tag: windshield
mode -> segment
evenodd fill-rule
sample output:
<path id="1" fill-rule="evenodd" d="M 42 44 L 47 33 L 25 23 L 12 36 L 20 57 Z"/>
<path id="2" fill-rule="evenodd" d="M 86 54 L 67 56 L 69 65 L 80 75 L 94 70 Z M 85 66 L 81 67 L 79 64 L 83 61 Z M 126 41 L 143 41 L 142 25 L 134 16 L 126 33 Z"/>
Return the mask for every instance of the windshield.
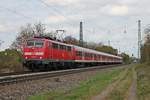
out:
<path id="1" fill-rule="evenodd" d="M 43 41 L 28 41 L 27 43 L 27 47 L 39 47 L 39 48 L 43 47 L 44 43 Z"/>

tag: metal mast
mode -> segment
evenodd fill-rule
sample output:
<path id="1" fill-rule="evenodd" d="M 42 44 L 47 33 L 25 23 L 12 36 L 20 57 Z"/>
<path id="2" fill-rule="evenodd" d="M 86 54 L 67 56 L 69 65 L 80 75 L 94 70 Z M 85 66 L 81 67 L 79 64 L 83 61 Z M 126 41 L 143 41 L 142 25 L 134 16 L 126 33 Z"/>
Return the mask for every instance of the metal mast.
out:
<path id="1" fill-rule="evenodd" d="M 138 57 L 140 60 L 141 56 L 141 20 L 138 20 Z"/>
<path id="2" fill-rule="evenodd" d="M 79 40 L 80 46 L 84 47 L 83 46 L 83 24 L 84 23 L 80 22 L 80 33 Z"/>

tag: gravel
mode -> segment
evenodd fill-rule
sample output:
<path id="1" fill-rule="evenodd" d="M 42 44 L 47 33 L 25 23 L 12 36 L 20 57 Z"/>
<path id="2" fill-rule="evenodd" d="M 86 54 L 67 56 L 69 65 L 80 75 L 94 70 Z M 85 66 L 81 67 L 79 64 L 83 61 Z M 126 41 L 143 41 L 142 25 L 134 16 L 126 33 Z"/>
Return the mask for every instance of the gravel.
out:
<path id="1" fill-rule="evenodd" d="M 27 99 L 29 96 L 38 95 L 38 94 L 50 91 L 55 91 L 57 89 L 63 89 L 64 92 L 66 92 L 70 90 L 74 87 L 78 86 L 81 80 L 86 80 L 97 73 L 98 72 L 102 71 L 102 68 L 101 70 L 93 71 L 91 71 L 79 73 L 67 75 L 56 77 L 44 79 L 29 81 L 24 82 L 20 83 L 12 84 L 10 85 L 0 86 L 0 100 L 27 100 Z"/>

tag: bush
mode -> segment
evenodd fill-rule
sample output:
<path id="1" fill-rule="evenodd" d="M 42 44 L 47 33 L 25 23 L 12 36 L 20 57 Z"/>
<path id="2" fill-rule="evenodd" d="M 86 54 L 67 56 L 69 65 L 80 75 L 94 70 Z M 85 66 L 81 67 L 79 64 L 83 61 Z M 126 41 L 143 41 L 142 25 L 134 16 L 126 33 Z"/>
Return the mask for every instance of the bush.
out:
<path id="1" fill-rule="evenodd" d="M 12 72 L 13 71 L 14 72 L 18 71 L 22 71 L 21 57 L 21 53 L 15 50 L 11 50 L 7 49 L 7 50 L 0 52 L 0 63 L 1 67 L 0 65 L 0 70 L 6 69 Z"/>

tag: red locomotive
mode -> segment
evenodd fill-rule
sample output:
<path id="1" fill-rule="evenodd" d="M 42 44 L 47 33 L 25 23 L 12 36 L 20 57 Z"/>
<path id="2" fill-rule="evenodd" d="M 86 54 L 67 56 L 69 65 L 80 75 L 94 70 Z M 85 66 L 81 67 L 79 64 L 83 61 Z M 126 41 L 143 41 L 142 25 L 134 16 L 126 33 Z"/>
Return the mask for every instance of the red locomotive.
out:
<path id="1" fill-rule="evenodd" d="M 26 44 L 26 45 L 23 50 L 23 59 L 24 57 L 23 65 L 27 68 L 31 70 L 44 69 L 58 69 L 75 68 L 81 66 L 92 66 L 106 64 L 118 64 L 122 63 L 122 57 L 117 56 L 101 52 L 85 48 L 73 45 L 68 44 L 45 38 L 41 38 L 37 37 L 39 38 L 34 38 L 27 41 Z"/>

